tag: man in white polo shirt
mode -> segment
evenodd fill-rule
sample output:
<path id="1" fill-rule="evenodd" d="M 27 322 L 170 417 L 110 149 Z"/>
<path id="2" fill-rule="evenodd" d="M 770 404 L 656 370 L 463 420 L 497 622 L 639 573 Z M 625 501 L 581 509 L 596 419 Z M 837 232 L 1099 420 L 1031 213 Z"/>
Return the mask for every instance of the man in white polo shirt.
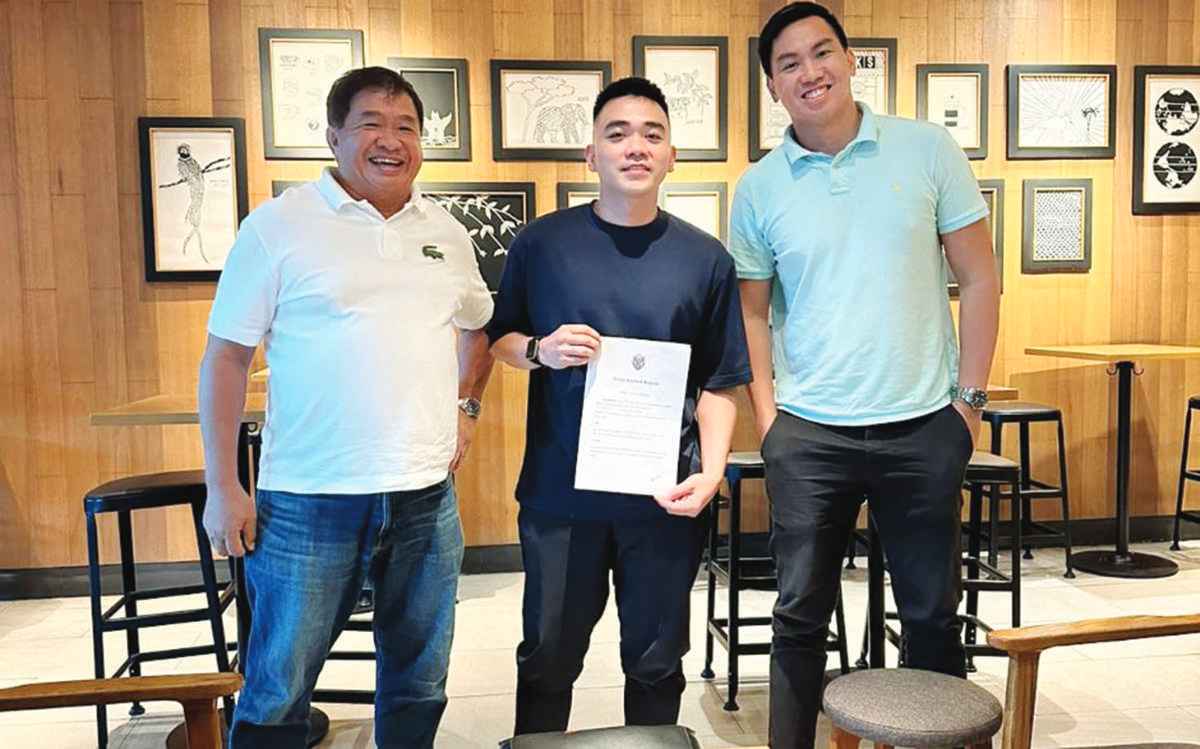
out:
<path id="1" fill-rule="evenodd" d="M 393 71 L 375 67 L 350 71 L 334 84 L 328 97 L 328 140 L 338 166 L 254 210 L 244 221 L 218 285 L 199 381 L 208 491 L 204 525 L 217 552 L 246 557 L 249 604 L 254 615 L 244 665 L 246 684 L 235 711 L 230 747 L 304 747 L 310 698 L 327 654 L 346 622 L 366 578 L 374 587 L 376 662 L 376 744 L 381 747 L 430 747 L 446 703 L 445 684 L 463 542 L 450 475 L 466 452 L 491 362 L 481 329 L 492 316 L 492 299 L 480 275 L 469 236 L 455 220 L 413 188 L 421 157 L 422 104 L 410 84 Z M 255 499 L 236 480 L 236 438 L 250 360 L 261 340 L 271 372 L 262 458 Z"/>

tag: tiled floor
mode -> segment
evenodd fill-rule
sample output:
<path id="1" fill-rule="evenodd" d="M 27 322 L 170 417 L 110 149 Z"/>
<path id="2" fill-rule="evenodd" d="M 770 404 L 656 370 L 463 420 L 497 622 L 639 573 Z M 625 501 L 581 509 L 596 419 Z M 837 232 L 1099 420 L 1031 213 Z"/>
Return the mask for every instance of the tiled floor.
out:
<path id="1" fill-rule="evenodd" d="M 1043 658 L 1035 727 L 1035 746 L 1082 746 L 1153 741 L 1200 741 L 1200 635 L 1054 649 Z M 511 730 L 515 671 L 513 651 L 520 638 L 521 574 L 464 576 L 461 583 L 458 622 L 448 687 L 450 701 L 437 744 L 441 748 L 493 747 Z M 1191 542 L 1183 552 L 1170 553 L 1182 566 L 1178 576 L 1157 580 L 1121 580 L 1080 574 L 1076 580 L 1062 579 L 1062 552 L 1046 549 L 1025 564 L 1024 615 L 1026 624 L 1134 614 L 1200 613 L 1200 542 Z M 0 602 L 0 687 L 28 682 L 90 677 L 91 650 L 87 598 Z M 704 586 L 698 585 L 693 597 L 693 651 L 684 659 L 688 680 L 680 722 L 693 728 L 706 748 L 764 745 L 767 719 L 766 656 L 743 658 L 739 712 L 725 712 L 725 678 L 710 683 L 699 678 L 704 656 Z M 572 729 L 621 724 L 622 678 L 617 655 L 617 616 L 612 602 L 596 630 L 584 672 L 577 684 Z M 0 747 L 95 747 L 94 711 L 83 708 L 0 714 Z M 157 748 L 182 716 L 168 703 L 155 703 L 140 717 L 130 720 L 124 707 L 110 709 L 110 748 L 123 749 Z M 370 707 L 325 705 L 334 723 L 322 747 L 373 747 Z M 847 571 L 843 587 L 853 652 L 860 641 L 865 605 L 865 571 Z M 363 662 L 333 662 L 324 670 L 322 686 L 369 687 L 371 667 Z M 206 625 L 185 625 L 144 632 L 143 642 L 151 646 L 196 644 L 206 638 Z M 984 657 L 972 679 L 1003 699 L 1005 661 Z M 212 657 L 148 665 L 150 673 L 212 670 Z M 986 621 L 1007 625 L 1007 596 L 982 595 L 982 613 Z M 743 597 L 743 614 L 769 613 L 772 594 L 750 592 Z M 122 653 L 123 640 L 112 634 L 107 641 L 114 662 Z M 341 644 L 352 647 L 368 634 L 347 634 Z M 724 673 L 724 652 L 718 646 L 716 672 Z M 822 719 L 819 740 L 823 743 L 829 725 Z M 1167 554 L 1159 544 L 1139 548 Z"/>

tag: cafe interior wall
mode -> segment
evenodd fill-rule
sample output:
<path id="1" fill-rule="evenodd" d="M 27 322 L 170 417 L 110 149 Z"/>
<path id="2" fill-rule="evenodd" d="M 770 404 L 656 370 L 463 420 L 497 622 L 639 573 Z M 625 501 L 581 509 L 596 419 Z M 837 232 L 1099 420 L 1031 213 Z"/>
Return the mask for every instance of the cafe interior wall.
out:
<path id="1" fill-rule="evenodd" d="M 390 55 L 466 57 L 470 65 L 473 159 L 470 163 L 426 162 L 423 180 L 534 181 L 539 214 L 554 208 L 556 182 L 587 179 L 582 163 L 492 162 L 488 62 L 492 58 L 609 59 L 616 77 L 630 74 L 633 34 L 718 35 L 729 37 L 729 160 L 721 163 L 679 163 L 672 180 L 727 181 L 731 190 L 747 163 L 747 41 L 781 1 L 732 0 L 213 0 L 209 1 L 0 0 L 0 295 L 6 309 L 0 316 L 0 570 L 72 566 L 86 562 L 81 497 L 92 484 L 133 473 L 199 467 L 203 460 L 196 427 L 92 427 L 88 413 L 152 394 L 194 392 L 214 285 L 145 282 L 136 122 L 139 115 L 234 116 L 246 119 L 251 206 L 269 198 L 271 180 L 311 179 L 321 163 L 263 159 L 257 27 L 358 28 L 365 32 L 367 61 L 379 65 Z M 1060 406 L 1066 415 L 1073 513 L 1080 518 L 1112 517 L 1114 384 L 1102 365 L 1025 356 L 1028 345 L 1124 342 L 1200 343 L 1200 217 L 1130 215 L 1133 64 L 1200 64 L 1200 0 L 830 0 L 850 35 L 898 38 L 898 114 L 915 114 L 915 65 L 926 62 L 982 62 L 990 64 L 989 158 L 972 163 L 978 178 L 1005 180 L 1005 294 L 992 382 L 1019 386 L 1022 397 Z M 1011 63 L 1114 63 L 1118 64 L 1117 156 L 1114 160 L 1009 162 L 1005 158 L 1004 66 Z M 469 545 L 513 544 L 516 509 L 511 497 L 524 445 L 525 373 L 495 367 L 475 445 L 457 480 Z M 1200 362 L 1149 363 L 1134 389 L 1132 506 L 1135 515 L 1166 515 L 1172 511 L 1186 397 L 1200 392 Z M 1093 268 L 1088 274 L 1020 275 L 1022 179 L 1090 177 L 1095 193 Z M 134 516 L 141 560 L 194 559 L 194 541 L 187 513 L 153 511 Z M 763 491 L 747 488 L 747 527 L 765 528 Z M 1052 472 L 1051 439 L 1035 428 L 1035 469 Z M 744 402 L 734 448 L 755 449 L 753 424 Z M 116 547 L 110 527 L 103 547 L 111 560 Z"/>

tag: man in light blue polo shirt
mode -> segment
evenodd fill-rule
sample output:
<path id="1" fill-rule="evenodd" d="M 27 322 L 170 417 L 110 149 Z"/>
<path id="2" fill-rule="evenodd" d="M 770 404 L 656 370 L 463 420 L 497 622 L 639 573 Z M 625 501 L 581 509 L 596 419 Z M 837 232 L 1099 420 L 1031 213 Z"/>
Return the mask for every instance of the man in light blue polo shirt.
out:
<path id="1" fill-rule="evenodd" d="M 904 631 L 903 655 L 906 665 L 964 676 L 965 666 L 957 608 L 961 596 L 959 535 L 960 485 L 978 431 L 998 325 L 999 284 L 986 223 L 987 210 L 965 155 L 946 130 L 936 125 L 875 114 L 852 99 L 850 84 L 856 64 L 838 20 L 819 4 L 804 2 L 786 6 L 769 19 L 760 36 L 761 60 L 772 95 L 786 107 L 792 122 L 782 144 L 744 174 L 734 199 L 730 250 L 736 262 L 753 373 L 750 391 L 762 444 L 772 516 L 772 552 L 780 575 L 771 653 L 770 744 L 777 748 L 812 747 L 825 659 L 825 638 L 838 591 L 840 560 L 864 497 L 868 497 L 885 548 Z M 948 302 L 946 260 L 960 282 L 961 324 L 957 342 Z"/>

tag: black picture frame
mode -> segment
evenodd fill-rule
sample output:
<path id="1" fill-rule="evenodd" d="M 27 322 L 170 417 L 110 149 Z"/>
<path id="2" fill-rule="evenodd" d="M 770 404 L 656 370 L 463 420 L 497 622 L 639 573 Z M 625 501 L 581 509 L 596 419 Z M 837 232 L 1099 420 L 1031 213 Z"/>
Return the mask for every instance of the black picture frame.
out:
<path id="1" fill-rule="evenodd" d="M 989 70 L 988 64 L 918 64 L 916 68 L 916 105 L 917 119 L 933 121 L 945 126 L 954 136 L 956 132 L 948 112 L 942 117 L 935 118 L 929 116 L 929 82 L 931 77 L 943 76 L 972 77 L 977 79 L 975 95 L 975 128 L 978 135 L 978 145 L 973 147 L 963 145 L 963 150 L 969 160 L 979 160 L 986 159 L 988 154 Z"/>
<path id="2" fill-rule="evenodd" d="M 208 269 L 170 269 L 161 261 L 157 227 L 162 228 L 166 222 L 158 214 L 156 194 L 161 189 L 184 188 L 189 190 L 188 206 L 179 218 L 192 224 L 193 228 L 183 240 L 182 254 L 186 255 L 194 237 L 198 240 L 197 249 L 203 255 L 203 236 L 200 232 L 200 224 L 192 219 L 195 210 L 197 221 L 203 221 L 203 197 L 211 198 L 212 190 L 201 188 L 199 206 L 190 180 L 198 178 L 207 183 L 206 174 L 215 174 L 228 168 L 233 174 L 229 192 L 235 216 L 229 228 L 229 249 L 239 224 L 249 211 L 245 126 L 243 118 L 213 117 L 138 117 L 138 125 L 145 278 L 148 282 L 216 282 L 221 272 L 219 266 Z M 174 149 L 177 161 L 176 170 L 160 175 L 154 166 L 153 139 L 158 131 L 177 133 L 182 136 L 195 132 L 226 133 L 232 137 L 232 154 L 213 160 L 195 159 L 191 147 L 185 155 L 180 149 L 187 144 L 181 143 Z"/>
<path id="3" fill-rule="evenodd" d="M 728 239 L 728 188 L 726 182 L 665 182 L 660 186 L 659 205 L 665 210 L 671 213 L 668 203 L 672 195 L 715 195 L 718 203 L 716 220 L 718 232 L 713 236 L 724 245 Z M 706 227 L 696 224 L 692 224 L 711 234 Z M 686 217 L 676 213 L 671 214 L 686 221 Z"/>
<path id="4" fill-rule="evenodd" d="M 1132 214 L 1139 215 L 1186 214 L 1200 212 L 1200 181 L 1195 180 L 1197 169 L 1197 155 L 1200 151 L 1200 130 L 1194 117 L 1200 115 L 1200 99 L 1196 98 L 1200 90 L 1200 66 L 1134 66 L 1134 83 L 1132 201 Z M 1153 110 L 1149 109 L 1148 90 L 1152 83 L 1159 83 L 1160 78 L 1191 85 L 1169 89 L 1154 99 Z M 1150 180 L 1157 180 L 1161 188 L 1180 190 L 1181 200 L 1162 200 L 1163 194 Z M 1162 120 L 1168 114 L 1174 114 L 1180 121 L 1176 124 L 1168 124 Z M 1176 161 L 1166 169 L 1160 166 L 1163 159 Z M 1154 118 L 1155 128 L 1147 128 L 1147 120 Z M 1169 183 L 1174 180 L 1182 182 L 1178 187 Z M 1148 187 L 1152 194 L 1147 197 Z"/>
<path id="5" fill-rule="evenodd" d="M 490 61 L 491 85 L 493 160 L 498 161 L 524 160 L 529 161 L 585 161 L 584 147 L 591 142 L 591 111 L 596 95 L 612 81 L 612 67 L 609 61 L 568 61 L 495 59 Z M 506 73 L 517 74 L 526 72 L 539 74 L 543 79 L 555 72 L 570 74 L 588 73 L 600 75 L 600 84 L 595 92 L 572 92 L 573 101 L 566 101 L 552 106 L 561 114 L 557 127 L 543 134 L 552 138 L 557 129 L 566 141 L 570 135 L 575 135 L 577 147 L 542 147 L 509 145 L 507 115 L 502 85 Z M 526 118 L 537 116 L 531 136 L 536 139 L 542 130 L 543 117 L 552 110 L 549 102 L 535 100 L 525 111 Z M 530 124 L 526 121 L 526 132 Z"/>
<path id="6" fill-rule="evenodd" d="M 350 67 L 355 68 L 364 66 L 364 36 L 362 30 L 344 29 L 258 28 L 264 157 L 270 160 L 329 160 L 333 156 L 324 141 L 326 126 L 325 98 L 328 93 L 328 85 L 341 73 L 324 68 L 318 80 L 301 74 L 296 75 L 306 81 L 306 87 L 287 97 L 287 103 L 277 101 L 273 93 L 275 73 L 272 68 L 271 45 L 276 42 L 332 42 L 350 45 Z M 304 118 L 304 126 L 310 133 L 319 132 L 321 143 L 299 145 L 280 142 L 283 136 L 276 128 L 276 104 L 297 108 L 296 116 Z M 299 89 L 299 85 L 294 81 L 281 84 Z M 299 111 L 304 106 L 309 111 Z M 315 134 L 309 140 L 316 140 Z"/>
<path id="7" fill-rule="evenodd" d="M 659 85 L 667 99 L 672 123 L 672 139 L 677 151 L 677 161 L 726 161 L 728 157 L 728 38 L 723 36 L 651 36 L 635 35 L 632 40 L 633 75 L 647 78 Z M 716 122 L 712 123 L 716 144 L 713 148 L 689 146 L 685 138 L 685 131 L 680 118 L 686 116 L 690 109 L 687 105 L 699 101 L 702 107 L 707 94 L 705 84 L 699 83 L 685 71 L 679 71 L 677 76 L 659 77 L 652 70 L 648 73 L 647 56 L 657 49 L 674 49 L 678 50 L 697 49 L 716 53 L 716 70 L 712 72 L 718 90 L 715 104 Z"/>
<path id="8" fill-rule="evenodd" d="M 422 131 L 422 152 L 425 161 L 471 161 L 471 116 L 468 60 L 459 58 L 387 57 L 387 66 L 404 76 L 415 88 L 422 101 L 425 119 Z M 450 117 L 445 127 L 454 127 L 452 138 L 437 136 L 435 113 L 438 119 Z"/>
<path id="9" fill-rule="evenodd" d="M 1090 271 L 1092 254 L 1093 182 L 1089 179 L 1028 179 L 1023 181 L 1022 250 L 1022 274 L 1059 273 L 1084 273 Z M 1082 245 L 1079 257 L 1066 259 L 1040 258 L 1036 242 L 1038 199 L 1042 193 L 1055 192 L 1080 192 L 1082 224 L 1080 228 Z"/>
<path id="10" fill-rule="evenodd" d="M 572 201 L 572 196 L 577 195 L 587 196 L 588 200 L 599 198 L 599 182 L 558 182 L 556 186 L 556 209 L 562 210 L 579 204 Z"/>
<path id="11" fill-rule="evenodd" d="M 1116 150 L 1117 69 L 1116 65 L 1007 65 L 1006 70 L 1006 108 L 1007 158 L 1011 160 L 1073 159 L 1114 159 Z M 1049 140 L 1044 146 L 1021 142 L 1024 134 L 1021 126 L 1022 110 L 1046 110 L 1046 122 L 1072 122 L 1076 137 L 1081 126 L 1090 132 L 1090 118 L 1095 116 L 1100 108 L 1104 108 L 1108 126 L 1103 128 L 1105 144 L 1097 146 L 1080 146 L 1067 143 L 1068 134 L 1064 133 L 1062 142 L 1054 142 L 1050 133 L 1036 137 Z M 1031 93 L 1022 94 L 1022 80 L 1049 77 L 1107 77 L 1101 89 L 1106 102 L 1094 100 L 1099 93 L 1093 87 L 1091 91 L 1081 91 L 1075 96 L 1063 96 L 1060 90 L 1049 90 L 1031 98 Z M 1075 116 L 1075 107 L 1079 107 L 1079 116 Z M 1034 138 L 1032 131 L 1027 137 Z"/>
<path id="12" fill-rule="evenodd" d="M 1001 294 L 1004 289 L 1004 219 L 1005 181 L 1001 179 L 980 179 L 978 183 L 982 194 L 989 207 L 989 227 L 999 280 Z M 948 280 L 947 288 L 951 298 L 957 298 L 959 294 L 959 284 L 952 271 L 947 264 Z"/>
<path id="13" fill-rule="evenodd" d="M 271 180 L 271 192 L 272 198 L 278 198 L 289 188 L 306 184 L 305 180 Z"/>
<path id="14" fill-rule="evenodd" d="M 481 273 L 490 291 L 495 293 L 498 289 L 508 249 L 519 230 L 536 217 L 536 188 L 533 182 L 423 182 L 418 185 L 421 196 L 434 201 L 464 226 L 474 245 Z"/>
<path id="15" fill-rule="evenodd" d="M 749 90 L 748 125 L 748 159 L 752 162 L 759 160 L 772 150 L 777 144 L 764 143 L 762 132 L 761 111 L 763 107 L 762 92 L 765 76 L 759 57 L 759 37 L 749 37 L 748 42 L 748 82 Z M 789 121 L 786 125 L 780 123 L 783 128 L 790 127 L 790 119 L 782 105 L 776 102 L 773 106 L 778 108 Z"/>
<path id="16" fill-rule="evenodd" d="M 863 59 L 858 55 L 858 51 L 883 51 L 886 59 L 885 84 L 887 88 L 886 95 L 886 110 L 884 114 L 895 115 L 897 106 L 896 102 L 897 86 L 897 54 L 898 42 L 896 38 L 888 37 L 856 37 L 848 39 L 849 48 L 855 52 L 856 62 L 859 66 L 856 71 L 856 75 L 851 81 L 852 88 L 858 87 L 859 77 L 857 71 L 862 69 Z M 874 111 L 878 112 L 877 102 L 866 102 Z M 864 100 L 859 97 L 856 91 L 855 100 Z"/>

